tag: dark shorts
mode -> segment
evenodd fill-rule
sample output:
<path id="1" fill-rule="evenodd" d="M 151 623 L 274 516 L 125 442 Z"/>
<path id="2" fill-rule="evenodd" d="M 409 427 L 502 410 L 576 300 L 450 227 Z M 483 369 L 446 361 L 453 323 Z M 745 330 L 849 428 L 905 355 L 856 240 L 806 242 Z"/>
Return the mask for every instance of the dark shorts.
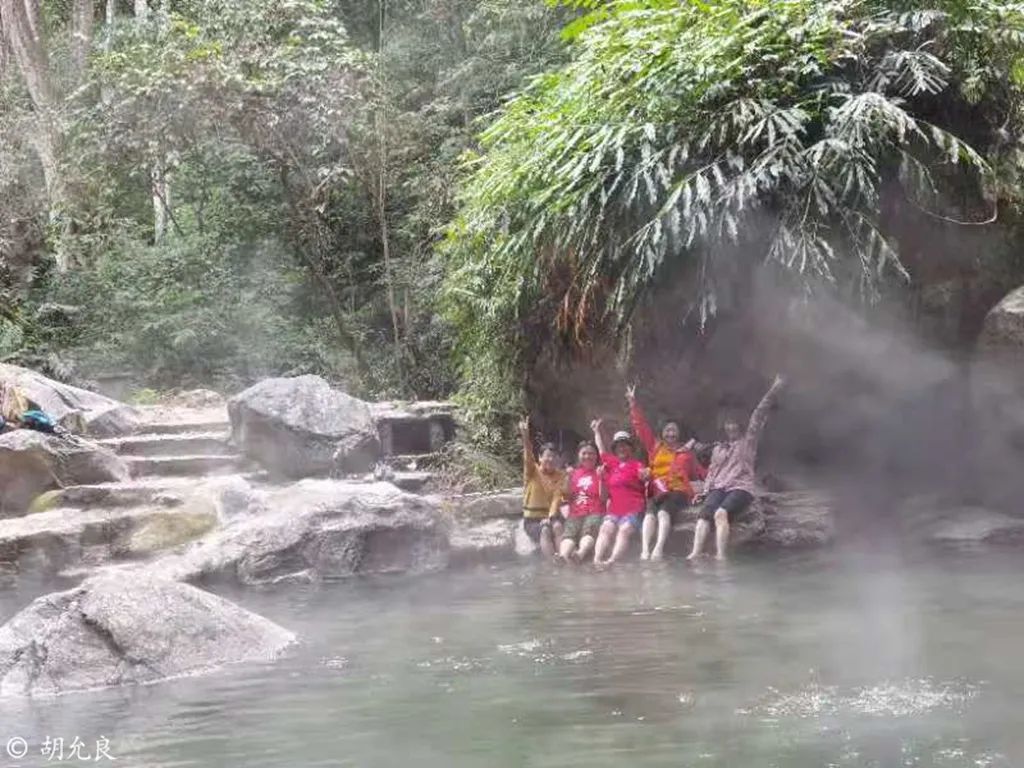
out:
<path id="1" fill-rule="evenodd" d="M 660 510 L 664 510 L 675 516 L 690 505 L 690 500 L 686 493 L 678 491 L 671 491 L 654 499 L 647 513 L 653 513 Z"/>
<path id="2" fill-rule="evenodd" d="M 528 518 L 524 518 L 523 523 L 523 530 L 532 542 L 539 544 L 542 531 L 544 527 L 549 527 L 553 521 L 547 518 L 534 519 Z"/>
<path id="3" fill-rule="evenodd" d="M 715 512 L 720 508 L 726 509 L 730 521 L 733 521 L 736 517 L 747 509 L 753 500 L 753 496 L 746 491 L 740 490 L 727 491 L 719 489 L 709 492 L 699 513 L 698 518 L 713 523 Z"/>
<path id="4" fill-rule="evenodd" d="M 578 543 L 579 539 L 585 536 L 589 536 L 596 537 L 602 521 L 602 515 L 596 514 L 583 516 L 571 517 L 566 520 L 562 538 L 570 539 Z"/>

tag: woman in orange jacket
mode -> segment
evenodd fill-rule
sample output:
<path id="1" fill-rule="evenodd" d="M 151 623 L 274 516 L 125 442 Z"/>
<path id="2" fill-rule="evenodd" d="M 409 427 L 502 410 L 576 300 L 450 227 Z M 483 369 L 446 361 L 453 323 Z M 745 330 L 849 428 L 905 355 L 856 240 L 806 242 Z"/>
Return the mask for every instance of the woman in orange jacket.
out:
<path id="1" fill-rule="evenodd" d="M 626 393 L 633 429 L 646 451 L 651 475 L 649 493 L 652 503 L 646 512 L 642 527 L 642 541 L 641 560 L 660 560 L 663 556 L 664 548 L 672 527 L 672 516 L 689 506 L 695 495 L 691 482 L 703 479 L 707 472 L 699 463 L 693 450 L 693 441 L 682 444 L 679 424 L 669 420 L 661 429 L 660 439 L 656 437 L 635 398 L 635 386 L 628 386 Z"/>

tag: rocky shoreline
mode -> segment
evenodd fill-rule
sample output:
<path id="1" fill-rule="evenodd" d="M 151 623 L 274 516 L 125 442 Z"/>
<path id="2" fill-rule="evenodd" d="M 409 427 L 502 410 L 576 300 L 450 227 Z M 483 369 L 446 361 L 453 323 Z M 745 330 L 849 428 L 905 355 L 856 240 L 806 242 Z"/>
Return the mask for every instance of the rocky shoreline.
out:
<path id="1" fill-rule="evenodd" d="M 307 377 L 267 380 L 225 403 L 207 395 L 199 405 L 133 409 L 90 393 L 68 403 L 61 417 L 87 436 L 71 441 L 21 430 L 0 436 L 0 476 L 18 476 L 18 482 L 3 485 L 0 521 L 0 563 L 10 573 L 33 572 L 80 582 L 72 590 L 41 596 L 0 628 L 0 695 L 41 695 L 136 683 L 211 670 L 226 663 L 273 656 L 293 639 L 287 631 L 201 589 L 217 583 L 260 585 L 323 581 L 378 574 L 419 574 L 452 568 L 482 566 L 534 554 L 522 530 L 520 490 L 457 496 L 434 492 L 426 466 L 453 429 L 451 407 L 440 403 L 406 406 L 364 403 L 330 388 L 325 381 Z M 830 545 L 835 534 L 830 500 L 818 493 L 764 493 L 733 531 L 736 550 L 807 548 Z M 48 395 L 41 376 L 20 373 L 48 403 L 71 397 L 56 382 Z M 89 432 L 90 412 L 122 415 L 121 428 Z M 675 548 L 688 546 L 693 520 L 678 523 Z M 335 414 L 323 425 L 318 414 Z"/>

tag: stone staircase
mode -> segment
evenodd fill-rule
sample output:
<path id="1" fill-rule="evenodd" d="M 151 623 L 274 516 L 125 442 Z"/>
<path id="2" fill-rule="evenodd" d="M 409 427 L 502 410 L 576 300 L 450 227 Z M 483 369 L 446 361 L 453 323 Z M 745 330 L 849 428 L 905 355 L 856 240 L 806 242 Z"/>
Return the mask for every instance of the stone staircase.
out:
<path id="1" fill-rule="evenodd" d="M 200 482 L 212 476 L 253 472 L 253 467 L 229 442 L 229 425 L 224 408 L 183 411 L 163 408 L 140 408 L 143 423 L 135 434 L 96 441 L 121 457 L 128 464 L 132 478 L 127 482 L 69 486 L 45 494 L 37 499 L 27 516 L 0 520 L 0 561 L 19 568 L 38 566 L 51 570 L 86 567 L 93 564 L 144 555 L 155 539 L 171 545 L 203 533 L 216 523 L 207 509 L 195 509 L 186 502 Z"/>
<path id="2" fill-rule="evenodd" d="M 96 442 L 122 457 L 129 466 L 133 481 L 126 484 L 107 484 L 96 486 L 75 486 L 65 489 L 66 494 L 72 496 L 106 488 L 109 492 L 106 504 L 118 503 L 109 497 L 124 494 L 128 497 L 145 495 L 145 489 L 158 497 L 162 488 L 173 494 L 197 479 L 220 474 L 234 474 L 251 467 L 229 442 L 230 428 L 226 412 L 221 408 L 182 412 L 159 408 L 149 410 L 141 408 L 143 420 L 140 430 L 133 435 L 104 439 Z"/>
<path id="3" fill-rule="evenodd" d="M 119 456 L 130 467 L 129 481 L 69 486 L 37 496 L 26 516 L 0 520 L 0 570 L 40 569 L 72 575 L 101 564 L 138 559 L 194 539 L 218 525 L 216 509 L 208 494 L 196 493 L 202 483 L 218 476 L 237 475 L 257 486 L 272 485 L 268 474 L 242 455 L 230 441 L 230 423 L 223 403 L 202 408 L 156 406 L 139 408 L 140 426 L 131 434 L 95 441 Z M 436 464 L 443 446 L 455 433 L 451 405 L 447 403 L 376 403 L 373 407 L 384 455 L 379 472 L 344 479 L 355 483 L 384 479 L 409 493 L 428 493 L 436 489 Z"/>
<path id="4" fill-rule="evenodd" d="M 211 530 L 218 522 L 214 503 L 196 491 L 202 483 L 217 476 L 238 475 L 254 485 L 272 485 L 268 474 L 238 452 L 230 441 L 230 425 L 224 404 L 202 408 L 158 406 L 139 408 L 140 422 L 134 433 L 95 441 L 119 456 L 129 467 L 131 477 L 128 481 L 69 486 L 39 495 L 26 516 L 0 520 L 0 570 L 42 569 L 71 575 L 100 564 L 137 559 L 191 540 Z M 401 404 L 383 403 L 373 405 L 384 454 L 380 472 L 344 479 L 356 483 L 384 479 L 410 493 L 428 493 L 436 488 L 435 469 L 440 450 L 455 430 L 450 403 Z"/>

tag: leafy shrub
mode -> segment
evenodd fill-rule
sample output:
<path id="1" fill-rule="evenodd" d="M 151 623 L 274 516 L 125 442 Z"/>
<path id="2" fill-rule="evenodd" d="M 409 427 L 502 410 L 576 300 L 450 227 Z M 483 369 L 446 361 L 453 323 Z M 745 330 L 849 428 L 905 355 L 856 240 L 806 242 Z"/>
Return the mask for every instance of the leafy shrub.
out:
<path id="1" fill-rule="evenodd" d="M 293 306 L 301 299 L 300 281 L 275 243 L 227 246 L 194 237 L 151 246 L 128 241 L 98 257 L 93 268 L 58 277 L 53 293 L 63 301 L 82 308 L 72 347 L 86 369 L 123 368 L 141 372 L 146 382 L 157 387 L 211 385 L 227 388 L 264 376 L 290 372 L 338 373 L 343 361 L 318 354 L 309 337 L 316 338 L 316 322 L 306 322 Z"/>

